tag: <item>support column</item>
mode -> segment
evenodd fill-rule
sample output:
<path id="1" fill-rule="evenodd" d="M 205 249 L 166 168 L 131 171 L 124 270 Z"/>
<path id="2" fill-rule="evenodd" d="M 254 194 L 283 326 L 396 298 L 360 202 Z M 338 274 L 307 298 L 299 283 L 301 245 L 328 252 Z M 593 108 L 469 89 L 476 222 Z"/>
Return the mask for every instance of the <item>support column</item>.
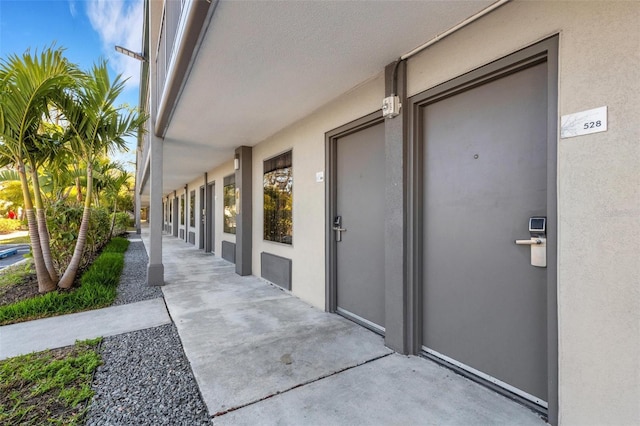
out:
<path id="1" fill-rule="evenodd" d="M 409 308 L 411 301 L 407 291 L 406 278 L 406 191 L 406 166 L 407 126 L 406 77 L 406 62 L 402 60 L 399 64 L 393 63 L 385 67 L 385 97 L 393 95 L 399 96 L 402 107 L 398 116 L 385 119 L 385 171 L 386 175 L 385 194 L 385 227 L 384 231 L 385 243 L 385 345 L 398 352 L 404 354 L 411 353 L 409 326 Z"/>
<path id="2" fill-rule="evenodd" d="M 252 274 L 252 148 L 247 146 L 241 146 L 235 150 L 235 159 L 234 163 L 238 166 L 235 172 L 236 199 L 236 273 L 243 276 Z"/>
<path id="3" fill-rule="evenodd" d="M 177 190 L 174 190 L 173 204 L 172 225 L 172 233 L 174 237 L 178 237 L 179 229 L 179 199 L 177 195 Z"/>
<path id="4" fill-rule="evenodd" d="M 188 243 L 189 241 L 188 235 L 189 229 L 190 201 L 188 184 L 185 184 L 184 189 L 184 207 L 183 211 L 184 215 L 184 241 Z"/>
<path id="5" fill-rule="evenodd" d="M 149 254 L 149 261 L 147 271 L 147 284 L 150 286 L 159 286 L 164 284 L 164 267 L 162 261 L 162 245 L 163 207 L 162 203 L 163 179 L 163 140 L 152 134 L 150 140 L 150 201 L 148 218 L 149 222 L 150 237 Z"/>
<path id="6" fill-rule="evenodd" d="M 136 185 L 134 197 L 134 212 L 135 222 L 136 234 L 140 235 L 141 233 L 141 204 L 140 189 Z"/>

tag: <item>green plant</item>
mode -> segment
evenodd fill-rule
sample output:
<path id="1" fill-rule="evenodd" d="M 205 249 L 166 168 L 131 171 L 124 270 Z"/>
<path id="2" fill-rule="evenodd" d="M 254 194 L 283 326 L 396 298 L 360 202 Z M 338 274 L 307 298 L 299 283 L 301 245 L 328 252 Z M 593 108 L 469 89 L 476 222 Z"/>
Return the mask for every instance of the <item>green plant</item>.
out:
<path id="1" fill-rule="evenodd" d="M 29 261 L 18 265 L 13 265 L 6 268 L 0 273 L 0 288 L 8 286 L 14 285 L 21 282 L 28 276 L 34 273 L 33 263 L 30 259 Z"/>
<path id="2" fill-rule="evenodd" d="M 129 241 L 123 238 L 114 238 L 107 246 L 103 252 L 93 263 L 82 276 L 80 288 L 70 291 L 55 291 L 40 295 L 11 304 L 0 307 L 0 325 L 57 315 L 76 312 L 108 306 L 112 303 L 117 294 L 117 287 L 124 264 L 124 252 L 128 249 Z"/>
<path id="3" fill-rule="evenodd" d="M 22 224 L 19 220 L 11 219 L 0 218 L 0 234 L 7 233 L 9 233 L 20 229 Z"/>
<path id="4" fill-rule="evenodd" d="M 119 212 L 115 214 L 115 222 L 114 226 L 113 235 L 116 236 L 121 235 L 125 233 L 129 227 L 133 226 L 133 221 L 130 216 L 128 212 Z"/>
<path id="5" fill-rule="evenodd" d="M 103 253 L 125 253 L 128 248 L 130 241 L 125 238 L 119 237 L 115 237 L 103 248 Z"/>
<path id="6" fill-rule="evenodd" d="M 83 213 L 83 208 L 79 206 L 69 205 L 63 202 L 50 205 L 47 212 L 47 218 L 51 241 L 53 261 L 58 271 L 64 271 L 71 260 L 79 233 L 79 229 Z M 105 208 L 92 208 L 90 212 L 89 227 L 80 266 L 84 268 L 109 239 L 110 216 Z"/>
<path id="7" fill-rule="evenodd" d="M 91 388 L 92 374 L 102 361 L 97 351 L 101 338 L 78 342 L 74 346 L 56 350 L 52 350 L 11 358 L 0 362 L 0 424 L 62 424 L 67 425 L 80 424 L 86 411 L 86 403 L 93 395 Z"/>
<path id="8" fill-rule="evenodd" d="M 12 238 L 4 239 L 0 242 L 3 244 L 29 244 L 30 242 L 30 237 L 27 235 L 23 235 L 25 236 L 20 236 Z"/>

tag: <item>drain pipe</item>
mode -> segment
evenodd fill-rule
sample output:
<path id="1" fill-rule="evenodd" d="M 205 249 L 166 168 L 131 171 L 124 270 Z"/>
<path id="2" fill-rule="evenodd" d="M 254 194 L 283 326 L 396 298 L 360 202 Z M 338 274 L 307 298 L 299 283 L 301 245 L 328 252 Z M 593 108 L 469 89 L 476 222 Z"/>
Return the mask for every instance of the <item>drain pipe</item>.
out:
<path id="1" fill-rule="evenodd" d="M 459 30 L 503 5 L 511 0 L 499 0 L 486 8 L 464 20 L 448 30 L 436 36 L 432 39 L 401 56 L 398 60 L 405 60 L 411 57 L 444 38 Z"/>
<path id="2" fill-rule="evenodd" d="M 401 106 L 399 99 L 396 95 L 397 91 L 397 69 L 401 61 L 406 60 L 452 34 L 490 13 L 511 0 L 498 0 L 498 1 L 464 20 L 448 30 L 437 35 L 433 38 L 412 50 L 399 57 L 394 68 L 392 80 L 392 92 L 390 96 L 384 99 L 382 108 L 383 114 L 386 118 L 392 118 L 399 114 L 399 110 Z"/>

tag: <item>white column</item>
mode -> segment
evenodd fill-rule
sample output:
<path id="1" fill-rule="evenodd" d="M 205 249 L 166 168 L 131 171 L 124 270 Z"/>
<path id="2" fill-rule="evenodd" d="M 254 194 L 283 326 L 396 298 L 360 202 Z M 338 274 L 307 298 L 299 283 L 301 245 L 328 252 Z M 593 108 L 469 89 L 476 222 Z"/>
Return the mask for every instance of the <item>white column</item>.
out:
<path id="1" fill-rule="evenodd" d="M 140 190 L 137 185 L 136 185 L 134 197 L 134 212 L 135 222 L 136 234 L 141 234 L 141 203 Z"/>
<path id="2" fill-rule="evenodd" d="M 151 286 L 158 286 L 164 284 L 164 267 L 162 261 L 162 237 L 163 215 L 162 195 L 163 187 L 163 140 L 152 134 L 150 141 L 150 202 L 148 219 L 149 219 L 150 240 L 149 251 L 149 262 L 147 272 L 147 284 Z"/>

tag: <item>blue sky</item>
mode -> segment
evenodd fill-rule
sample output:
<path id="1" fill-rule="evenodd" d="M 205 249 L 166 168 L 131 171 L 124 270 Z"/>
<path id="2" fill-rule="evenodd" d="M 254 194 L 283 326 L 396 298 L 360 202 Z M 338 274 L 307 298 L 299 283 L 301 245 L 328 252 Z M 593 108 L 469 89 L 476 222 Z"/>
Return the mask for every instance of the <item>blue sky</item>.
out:
<path id="1" fill-rule="evenodd" d="M 114 51 L 115 44 L 126 47 L 134 51 L 141 51 L 142 22 L 143 8 L 142 0 L 0 0 L 0 57 L 5 58 L 10 54 L 21 54 L 28 49 L 41 49 L 54 43 L 60 47 L 64 47 L 67 58 L 84 69 L 88 69 L 101 58 L 107 59 L 113 76 L 120 74 L 129 78 L 126 89 L 118 101 L 134 106 L 138 105 L 138 97 L 140 62 Z M 114 156 L 117 161 L 135 161 L 135 140 L 131 140 L 129 154 Z"/>

